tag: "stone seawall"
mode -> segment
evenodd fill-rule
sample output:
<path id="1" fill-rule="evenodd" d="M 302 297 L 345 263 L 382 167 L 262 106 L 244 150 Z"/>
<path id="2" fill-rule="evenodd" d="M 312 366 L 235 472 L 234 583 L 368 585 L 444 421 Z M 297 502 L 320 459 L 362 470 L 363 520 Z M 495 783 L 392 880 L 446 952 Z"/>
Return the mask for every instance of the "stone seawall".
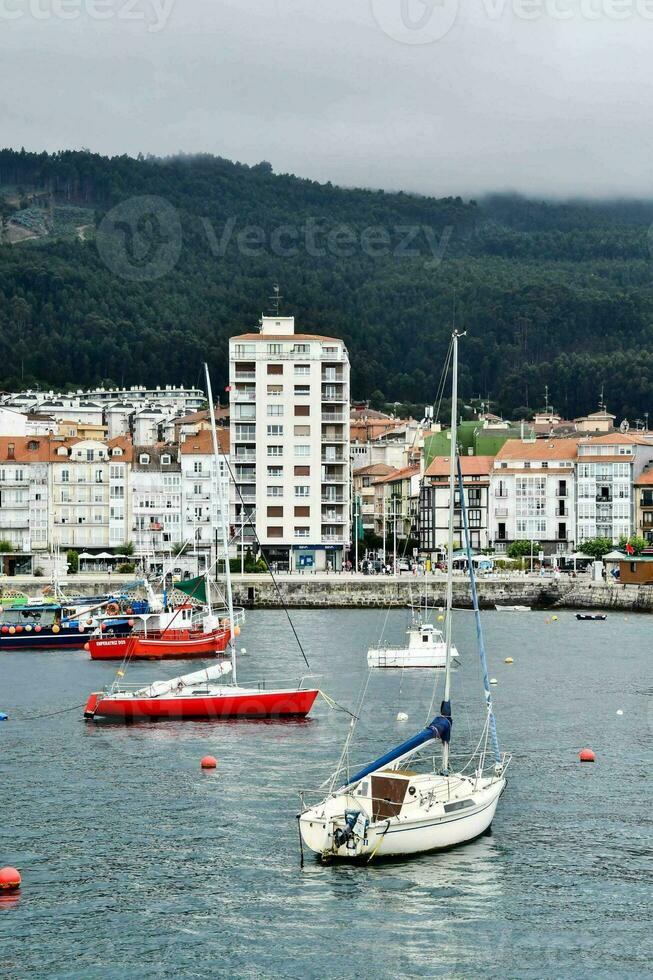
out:
<path id="1" fill-rule="evenodd" d="M 268 575 L 235 575 L 233 579 L 234 603 L 249 608 L 279 608 L 284 601 L 289 608 L 403 608 L 413 603 L 418 604 L 424 596 L 424 581 L 407 575 L 399 578 L 342 575 L 318 576 L 278 576 L 275 586 Z M 493 609 L 496 604 L 523 605 L 539 608 L 597 609 L 653 612 L 653 586 L 624 586 L 613 583 L 593 583 L 584 578 L 572 580 L 563 577 L 557 580 L 523 577 L 503 580 L 480 579 L 477 585 L 481 607 Z M 133 581 L 133 576 L 70 576 L 62 585 L 68 595 L 94 595 L 118 591 L 126 581 Z M 4 591 L 18 590 L 32 597 L 39 594 L 48 581 L 42 578 L 2 578 L 0 588 Z M 454 605 L 460 608 L 471 608 L 471 596 L 468 580 L 455 579 L 453 591 Z M 442 606 L 445 602 L 445 580 L 440 578 L 428 581 L 428 605 Z"/>
<path id="2" fill-rule="evenodd" d="M 349 580 L 345 578 L 315 581 L 282 578 L 277 581 L 278 589 L 269 581 L 234 581 L 234 603 L 250 608 L 276 608 L 281 605 L 280 594 L 289 608 L 354 608 L 403 607 L 421 602 L 425 593 L 423 581 L 383 579 Z M 519 581 L 480 581 L 477 586 L 480 607 L 493 610 L 496 605 L 522 605 L 537 608 L 608 609 L 653 612 L 653 588 L 592 583 L 523 580 Z M 453 601 L 456 608 L 472 608 L 470 584 L 462 580 L 453 582 Z M 428 601 L 430 606 L 445 605 L 445 584 L 442 580 L 428 583 Z"/>

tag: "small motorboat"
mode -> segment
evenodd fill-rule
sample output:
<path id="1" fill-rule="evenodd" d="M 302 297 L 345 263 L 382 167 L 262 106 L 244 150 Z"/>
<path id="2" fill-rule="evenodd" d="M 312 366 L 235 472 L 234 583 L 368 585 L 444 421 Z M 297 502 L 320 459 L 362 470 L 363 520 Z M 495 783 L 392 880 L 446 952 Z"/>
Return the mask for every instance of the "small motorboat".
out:
<path id="1" fill-rule="evenodd" d="M 369 648 L 367 655 L 368 666 L 374 668 L 444 668 L 446 664 L 446 643 L 442 633 L 431 624 L 415 622 L 406 631 L 408 641 L 405 647 L 385 647 Z M 451 660 L 459 660 L 459 654 L 456 648 L 451 646 Z"/>
<path id="2" fill-rule="evenodd" d="M 235 684 L 217 683 L 221 677 L 232 670 L 232 663 L 226 661 L 207 668 L 137 689 L 113 688 L 106 692 L 94 692 L 89 696 L 83 715 L 88 720 L 109 720 L 127 722 L 141 720 L 186 720 L 195 719 L 214 720 L 234 718 L 253 719 L 289 717 L 300 718 L 307 715 L 319 693 L 317 689 L 303 688 L 301 679 L 296 688 L 268 689 L 263 685 L 248 689 Z"/>
<path id="3" fill-rule="evenodd" d="M 576 613 L 576 619 L 580 621 L 603 621 L 607 619 L 607 614 L 590 614 Z"/>
<path id="4" fill-rule="evenodd" d="M 525 612 L 531 612 L 531 606 L 518 604 L 495 604 L 495 610 L 498 611 Z"/>

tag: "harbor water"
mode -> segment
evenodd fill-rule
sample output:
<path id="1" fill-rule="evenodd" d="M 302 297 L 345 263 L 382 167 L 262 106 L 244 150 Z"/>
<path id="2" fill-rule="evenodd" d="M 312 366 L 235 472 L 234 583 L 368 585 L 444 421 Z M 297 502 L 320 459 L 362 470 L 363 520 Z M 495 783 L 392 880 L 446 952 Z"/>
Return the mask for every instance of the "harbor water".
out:
<path id="1" fill-rule="evenodd" d="M 493 612 L 483 615 L 501 747 L 513 754 L 508 783 L 490 834 L 460 849 L 389 863 L 324 866 L 308 854 L 302 870 L 296 821 L 300 790 L 314 791 L 335 767 L 351 718 L 319 699 L 310 718 L 301 722 L 191 722 L 108 726 L 81 720 L 86 696 L 112 680 L 117 664 L 91 662 L 84 651 L 4 653 L 0 662 L 0 709 L 10 715 L 0 726 L 1 864 L 18 866 L 24 879 L 20 895 L 0 897 L 0 975 L 13 978 L 286 977 L 642 977 L 650 975 L 651 950 L 649 909 L 653 708 L 650 616 L 610 614 L 605 622 L 578 622 L 573 612 Z M 298 611 L 292 616 L 320 687 L 342 707 L 353 711 L 367 675 L 366 649 L 378 641 L 386 615 L 381 611 Z M 351 756 L 352 766 L 368 760 L 424 726 L 432 699 L 439 706 L 441 677 L 435 690 L 433 671 L 377 671 L 370 682 Z M 306 670 L 283 611 L 250 612 L 242 634 L 239 682 L 296 678 Z M 454 750 L 474 748 L 480 733 L 482 694 L 472 613 L 457 610 L 454 629 L 462 661 L 453 678 Z M 184 672 L 184 665 L 137 663 L 127 673 L 132 683 Z M 386 640 L 399 641 L 408 622 L 405 611 L 387 613 Z M 218 757 L 218 770 L 203 773 L 198 762 L 207 752 Z M 586 745 L 596 751 L 596 764 L 579 764 L 578 751 Z"/>

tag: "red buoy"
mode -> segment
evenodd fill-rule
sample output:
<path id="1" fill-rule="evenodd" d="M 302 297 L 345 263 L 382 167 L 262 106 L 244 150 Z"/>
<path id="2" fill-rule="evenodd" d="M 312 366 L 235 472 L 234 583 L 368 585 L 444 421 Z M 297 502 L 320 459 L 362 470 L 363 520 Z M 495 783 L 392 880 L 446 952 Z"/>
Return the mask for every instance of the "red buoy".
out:
<path id="1" fill-rule="evenodd" d="M 12 867 L 5 867 L 0 870 L 0 891 L 12 891 L 18 889 L 21 883 L 21 876 L 18 870 Z"/>
<path id="2" fill-rule="evenodd" d="M 582 762 L 595 762 L 596 758 L 595 754 L 590 748 L 585 748 L 580 751 L 579 756 L 579 760 Z"/>
<path id="3" fill-rule="evenodd" d="M 207 755 L 202 758 L 201 763 L 201 768 L 206 769 L 213 769 L 217 767 L 217 759 L 211 755 Z"/>

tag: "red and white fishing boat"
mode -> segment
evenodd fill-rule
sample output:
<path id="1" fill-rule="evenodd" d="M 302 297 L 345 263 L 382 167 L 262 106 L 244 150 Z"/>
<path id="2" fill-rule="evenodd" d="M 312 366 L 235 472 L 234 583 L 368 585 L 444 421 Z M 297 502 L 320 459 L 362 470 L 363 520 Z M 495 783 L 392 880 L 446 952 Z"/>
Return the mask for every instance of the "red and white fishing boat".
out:
<path id="1" fill-rule="evenodd" d="M 95 633 L 88 639 L 88 648 L 92 659 L 98 660 L 131 659 L 174 659 L 215 656 L 225 651 L 230 641 L 230 618 L 210 613 L 199 620 L 195 619 L 193 607 L 189 605 L 179 607 L 174 611 L 132 617 L 133 629 L 126 635 L 113 635 L 110 619 L 104 622 L 102 632 Z M 235 635 L 240 634 L 240 626 L 244 621 L 244 609 L 234 609 L 234 623 Z"/>
<path id="2" fill-rule="evenodd" d="M 267 689 L 263 686 L 247 689 L 236 684 L 215 683 L 233 668 L 230 662 L 225 662 L 165 681 L 156 682 L 145 688 L 130 690 L 125 688 L 90 694 L 83 716 L 91 720 L 110 720 L 124 722 L 143 720 L 183 720 L 194 719 L 213 720 L 235 718 L 301 718 L 308 714 L 318 694 L 318 689 L 302 688 L 301 683 L 295 688 Z"/>

